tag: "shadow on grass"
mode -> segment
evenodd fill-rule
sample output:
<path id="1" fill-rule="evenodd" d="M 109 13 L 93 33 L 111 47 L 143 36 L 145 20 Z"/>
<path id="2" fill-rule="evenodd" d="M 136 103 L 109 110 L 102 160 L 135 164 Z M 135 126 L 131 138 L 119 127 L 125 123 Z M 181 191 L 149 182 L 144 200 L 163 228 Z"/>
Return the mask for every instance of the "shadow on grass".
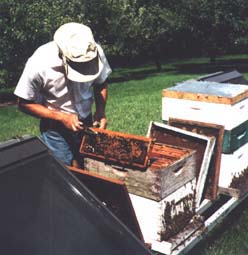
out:
<path id="1" fill-rule="evenodd" d="M 15 95 L 11 92 L 0 92 L 0 106 L 5 106 L 15 104 L 17 103 L 17 99 Z"/>
<path id="2" fill-rule="evenodd" d="M 181 60 L 162 63 L 162 70 L 157 70 L 154 65 L 151 64 L 144 69 L 144 65 L 140 65 L 139 67 L 135 68 L 131 68 L 126 71 L 122 71 L 120 72 L 116 71 L 117 75 L 108 77 L 108 83 L 113 83 L 124 82 L 134 80 L 142 80 L 149 77 L 156 76 L 160 74 L 165 74 L 169 73 L 178 74 L 208 74 L 217 72 L 222 71 L 227 71 L 236 70 L 241 73 L 248 72 L 248 59 L 240 58 L 231 58 L 229 59 L 217 59 L 216 64 L 211 64 L 207 62 L 203 63 L 196 63 L 197 59 L 192 64 L 192 60 L 185 63 L 179 63 L 183 61 Z M 11 102 L 15 102 L 15 98 L 13 93 L 7 92 L 0 92 L 0 103 Z"/>
<path id="3" fill-rule="evenodd" d="M 215 64 L 205 63 L 201 63 L 177 64 L 175 65 L 175 69 L 180 73 L 189 73 L 187 74 L 194 73 L 211 73 L 220 71 L 224 71 L 237 70 L 242 73 L 243 72 L 248 72 L 248 59 L 234 59 L 226 60 L 220 59 L 222 60 L 217 60 Z"/>
<path id="4" fill-rule="evenodd" d="M 133 72 L 131 69 L 124 74 L 122 74 L 116 77 L 112 77 L 108 78 L 108 82 L 110 83 L 114 83 L 123 82 L 134 80 L 142 80 L 148 77 L 155 76 L 156 76 L 161 73 L 163 73 L 172 72 L 176 70 L 173 68 L 161 68 L 163 69 L 159 71 L 151 66 L 151 68 L 144 70 L 140 70 L 138 71 L 134 69 Z"/>
<path id="5" fill-rule="evenodd" d="M 169 63 L 164 63 L 162 70 L 158 71 L 156 68 L 151 65 L 150 68 L 143 70 L 138 70 L 134 68 L 116 77 L 110 77 L 108 81 L 111 83 L 123 82 L 133 80 L 140 80 L 144 79 L 148 77 L 155 76 L 159 75 L 161 72 L 165 74 L 169 72 L 173 72 L 175 74 L 204 74 L 202 73 L 208 74 L 217 72 L 222 71 L 227 71 L 236 70 L 241 73 L 248 72 L 248 59 L 241 59 L 222 59 L 216 60 L 216 64 L 206 63 L 192 63 L 192 62 L 180 64 L 175 63 L 173 64 Z"/>

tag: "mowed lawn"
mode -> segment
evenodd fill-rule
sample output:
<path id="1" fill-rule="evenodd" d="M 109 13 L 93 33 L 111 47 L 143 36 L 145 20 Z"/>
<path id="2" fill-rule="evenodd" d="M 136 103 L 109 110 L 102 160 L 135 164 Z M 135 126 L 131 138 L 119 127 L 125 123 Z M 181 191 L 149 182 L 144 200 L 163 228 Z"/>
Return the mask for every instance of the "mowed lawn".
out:
<path id="1" fill-rule="evenodd" d="M 106 111 L 108 119 L 108 129 L 134 134 L 146 135 L 149 123 L 152 120 L 161 121 L 162 97 L 162 89 L 173 85 L 177 82 L 185 80 L 194 77 L 194 75 L 180 74 L 176 75 L 173 73 L 157 73 L 141 79 L 135 79 L 128 81 L 114 82 L 109 84 L 109 93 Z M 0 141 L 3 141 L 26 134 L 35 135 L 39 135 L 39 120 L 29 116 L 20 112 L 16 106 L 9 106 L 7 107 L 1 107 L 0 121 L 1 125 Z"/>
<path id="2" fill-rule="evenodd" d="M 162 108 L 162 90 L 184 80 L 195 78 L 208 73 L 208 69 L 201 68 L 200 70 L 183 72 L 177 69 L 172 65 L 163 65 L 164 71 L 159 73 L 151 66 L 144 66 L 140 68 L 129 69 L 116 69 L 111 77 L 109 87 L 109 97 L 107 107 L 108 125 L 108 129 L 133 134 L 146 135 L 150 121 L 157 121 L 162 122 L 162 118 L 161 114 Z M 206 240 L 202 242 L 193 250 L 191 254 L 202 255 L 233 255 L 231 254 L 241 255 L 248 254 L 248 208 L 246 199 L 231 216 L 227 218 L 223 224 L 216 228 Z M 39 136 L 39 120 L 22 113 L 14 106 L 0 107 L 0 125 L 1 129 L 0 136 L 0 141 L 4 141 L 21 136 L 25 134 Z M 244 76 L 248 78 L 248 72 L 243 72 Z M 198 64 L 201 65 L 201 60 Z"/>

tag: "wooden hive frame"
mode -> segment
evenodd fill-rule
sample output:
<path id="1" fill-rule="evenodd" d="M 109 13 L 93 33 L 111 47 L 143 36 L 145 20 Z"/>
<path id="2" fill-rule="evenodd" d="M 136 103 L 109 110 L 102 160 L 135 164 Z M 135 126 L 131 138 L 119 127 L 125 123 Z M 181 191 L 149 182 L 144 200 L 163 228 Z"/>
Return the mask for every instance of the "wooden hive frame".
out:
<path id="1" fill-rule="evenodd" d="M 119 132 L 94 128 L 91 129 L 97 134 L 85 134 L 82 140 L 80 148 L 80 153 L 91 158 L 103 160 L 107 163 L 114 164 L 126 167 L 135 167 L 143 169 L 147 167 L 148 163 L 148 153 L 152 145 L 152 139 L 136 135 L 127 134 Z"/>
<path id="2" fill-rule="evenodd" d="M 157 143 L 151 138 L 139 136 L 135 136 L 118 132 L 94 129 L 98 134 L 96 135 L 87 135 L 82 140 L 80 152 L 85 158 L 85 167 L 90 171 L 96 172 L 108 178 L 116 178 L 125 182 L 130 193 L 159 201 L 195 177 L 195 151 L 192 149 Z M 143 152 L 138 154 L 142 156 L 138 164 L 128 157 L 124 160 L 120 159 L 118 154 L 122 147 L 117 143 L 113 145 L 116 140 L 116 136 L 126 142 L 128 142 L 132 139 L 141 143 L 145 148 Z M 104 145 L 103 143 L 104 139 L 99 134 L 107 134 L 109 140 Z M 128 148 L 123 155 L 132 156 L 133 151 Z M 113 157 L 106 156 L 106 151 L 113 152 Z M 104 146 L 100 150 L 97 148 L 99 144 Z M 89 151 L 87 148 L 89 145 L 93 147 Z"/>
<path id="3" fill-rule="evenodd" d="M 224 126 L 209 123 L 194 121 L 185 120 L 174 118 L 169 118 L 169 125 L 170 125 L 195 133 L 215 138 L 215 143 L 213 153 L 210 161 L 209 170 L 207 176 L 205 188 L 204 193 L 204 197 L 211 200 L 215 200 L 217 196 L 220 171 L 221 157 L 222 148 L 224 133 Z"/>
<path id="4" fill-rule="evenodd" d="M 147 136 L 168 145 L 180 146 L 186 148 L 196 150 L 196 175 L 197 179 L 196 194 L 196 207 L 199 207 L 202 200 L 205 184 L 211 159 L 215 144 L 215 137 L 208 137 L 203 135 L 197 134 L 192 132 L 168 125 L 156 122 L 151 122 L 148 131 Z"/>

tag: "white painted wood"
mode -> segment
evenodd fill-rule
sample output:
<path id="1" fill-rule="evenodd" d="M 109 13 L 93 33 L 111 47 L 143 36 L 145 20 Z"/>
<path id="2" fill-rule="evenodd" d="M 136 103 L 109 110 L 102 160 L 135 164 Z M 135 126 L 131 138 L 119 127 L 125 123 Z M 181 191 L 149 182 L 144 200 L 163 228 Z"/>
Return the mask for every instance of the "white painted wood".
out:
<path id="1" fill-rule="evenodd" d="M 239 203 L 241 202 L 236 198 L 231 198 L 222 206 L 213 214 L 205 221 L 205 227 L 210 231 L 227 216 L 234 207 Z"/>
<path id="2" fill-rule="evenodd" d="M 218 193 L 221 194 L 229 196 L 236 198 L 240 198 L 241 194 L 241 190 L 233 188 L 228 188 L 220 187 L 219 185 L 218 189 Z"/>
<path id="3" fill-rule="evenodd" d="M 234 176 L 238 176 L 247 166 L 248 168 L 248 142 L 241 147 L 235 151 L 231 154 L 223 154 L 222 152 L 221 159 L 220 171 L 219 182 L 219 186 L 224 188 L 228 188 L 229 187 Z"/>
<path id="4" fill-rule="evenodd" d="M 208 137 L 210 138 L 209 143 L 206 149 L 203 160 L 202 161 L 201 169 L 199 174 L 197 183 L 196 188 L 196 207 L 197 209 L 200 205 L 200 204 L 205 186 L 207 176 L 208 172 L 209 166 L 214 148 L 215 144 L 215 138 L 213 137 Z"/>
<path id="5" fill-rule="evenodd" d="M 247 120 L 248 112 L 248 98 L 245 99 L 233 105 L 225 104 L 213 103 L 197 101 L 181 99 L 164 97 L 162 99 L 162 120 L 167 121 L 171 118 L 177 118 L 181 119 L 199 121 L 207 123 L 211 123 L 225 126 L 225 130 L 231 130 L 242 123 Z"/>
<path id="6" fill-rule="evenodd" d="M 146 243 L 152 243 L 155 241 L 161 242 L 161 237 L 160 233 L 164 230 L 163 223 L 163 216 L 165 207 L 167 202 L 175 201 L 175 203 L 179 201 L 186 196 L 190 194 L 194 194 L 195 186 L 197 181 L 194 179 L 175 191 L 165 198 L 159 202 L 129 193 L 130 198 L 143 236 Z M 176 213 L 184 211 L 183 209 L 180 204 L 176 209 L 177 211 L 171 214 Z M 192 198 L 192 210 L 194 205 L 194 201 Z"/>
<path id="7" fill-rule="evenodd" d="M 195 200 L 197 209 L 200 205 L 200 201 L 201 201 L 205 185 L 206 179 L 208 172 L 210 162 L 214 148 L 215 144 L 215 139 L 214 137 L 210 137 L 195 133 L 165 124 L 151 121 L 149 126 L 148 128 L 147 137 L 151 137 L 151 129 L 153 125 L 162 128 L 166 131 L 167 130 L 171 130 L 175 132 L 177 134 L 183 134 L 192 138 L 197 138 L 201 140 L 206 142 L 207 144 L 206 148 L 202 162 L 201 167 L 198 178 L 196 189 L 196 196 Z"/>
<path id="8" fill-rule="evenodd" d="M 145 241 L 146 243 L 150 243 L 154 241 L 160 241 L 160 237 L 159 232 L 163 231 L 162 230 L 162 208 L 161 203 L 135 195 L 129 193 L 130 198 L 137 218 L 139 225 Z"/>
<path id="9" fill-rule="evenodd" d="M 246 193 L 241 199 L 233 198 L 231 198 L 217 210 L 207 219 L 204 223 L 205 228 L 203 229 L 201 228 L 196 230 L 191 236 L 187 238 L 175 249 L 173 249 L 169 255 L 181 255 L 186 254 L 198 243 L 215 227 L 222 222 L 235 207 L 239 205 L 242 201 L 248 197 L 248 193 Z M 159 244 L 156 244 L 156 246 L 154 246 L 159 248 L 159 252 L 166 255 L 169 253 L 163 253 L 162 247 L 164 246 L 159 247 Z M 167 245 L 167 247 L 169 247 L 169 241 Z M 173 246 L 173 243 L 170 244 Z"/>
<path id="10" fill-rule="evenodd" d="M 212 201 L 208 199 L 204 199 L 200 204 L 200 206 L 196 209 L 196 213 L 198 214 L 202 214 L 203 212 L 210 208 L 213 203 Z"/>
<path id="11" fill-rule="evenodd" d="M 153 241 L 151 248 L 154 251 L 159 252 L 163 254 L 170 255 L 172 251 L 172 243 L 163 241 L 161 242 Z"/>

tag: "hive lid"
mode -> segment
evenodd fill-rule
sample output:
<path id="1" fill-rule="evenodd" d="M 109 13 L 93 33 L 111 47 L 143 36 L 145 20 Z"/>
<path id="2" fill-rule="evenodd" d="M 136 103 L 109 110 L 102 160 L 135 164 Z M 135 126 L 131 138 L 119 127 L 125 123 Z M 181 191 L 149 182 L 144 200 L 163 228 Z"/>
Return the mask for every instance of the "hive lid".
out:
<path id="1" fill-rule="evenodd" d="M 206 102 L 218 103 L 227 104 L 234 104 L 248 97 L 248 86 L 244 85 L 225 83 L 219 83 L 215 82 L 203 81 L 190 80 L 177 84 L 176 86 L 168 88 L 163 90 L 163 97 L 175 98 Z"/>
<path id="2" fill-rule="evenodd" d="M 231 70 L 233 71 L 221 71 L 214 73 L 208 74 L 198 78 L 197 80 L 200 81 L 209 81 L 222 83 L 241 84 L 248 85 L 248 81 L 245 79 L 243 75 L 236 70 Z"/>
<path id="3" fill-rule="evenodd" d="M 119 166 L 127 167 L 132 168 L 146 168 L 148 165 L 148 153 L 152 144 L 152 139 L 141 136 L 106 130 L 95 128 L 91 129 L 98 134 L 85 134 L 82 140 L 80 148 L 80 153 L 86 156 L 103 161 L 106 163 L 115 164 Z"/>
<path id="4" fill-rule="evenodd" d="M 99 174 L 92 172 L 68 166 L 68 168 L 88 189 L 119 219 L 141 240 L 144 241 L 142 233 L 131 201 L 128 192 L 127 188 L 124 182 L 119 180 L 103 176 Z"/>

